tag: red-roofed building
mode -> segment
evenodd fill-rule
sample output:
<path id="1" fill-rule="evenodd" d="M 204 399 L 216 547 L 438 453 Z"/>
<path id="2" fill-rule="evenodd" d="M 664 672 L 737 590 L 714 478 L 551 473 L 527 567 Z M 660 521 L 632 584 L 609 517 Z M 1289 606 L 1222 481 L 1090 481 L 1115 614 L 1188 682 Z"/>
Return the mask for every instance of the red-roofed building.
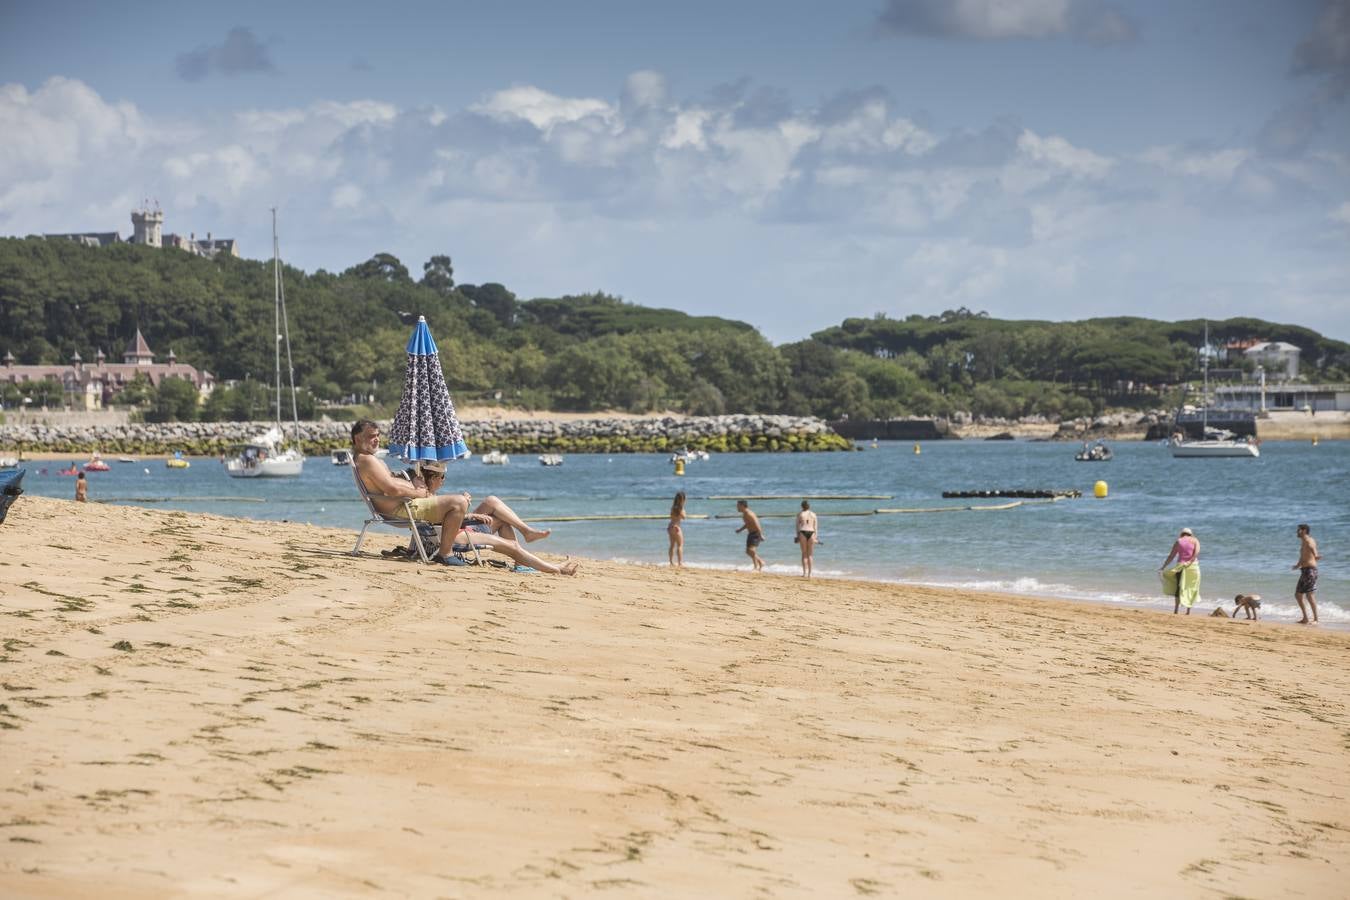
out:
<path id="1" fill-rule="evenodd" d="M 211 373 L 179 362 L 171 348 L 165 363 L 155 363 L 152 350 L 138 328 L 134 337 L 124 350 L 122 363 L 108 363 L 102 349 L 97 350 L 93 365 L 87 365 L 77 351 L 66 365 L 17 365 L 12 353 L 6 351 L 0 371 L 0 382 L 9 382 L 17 385 L 44 380 L 56 380 L 62 384 L 66 405 L 72 409 L 89 411 L 103 408 L 129 384 L 139 376 L 145 376 L 155 388 L 166 378 L 182 378 L 192 383 L 203 401 L 214 390 L 215 378 Z"/>

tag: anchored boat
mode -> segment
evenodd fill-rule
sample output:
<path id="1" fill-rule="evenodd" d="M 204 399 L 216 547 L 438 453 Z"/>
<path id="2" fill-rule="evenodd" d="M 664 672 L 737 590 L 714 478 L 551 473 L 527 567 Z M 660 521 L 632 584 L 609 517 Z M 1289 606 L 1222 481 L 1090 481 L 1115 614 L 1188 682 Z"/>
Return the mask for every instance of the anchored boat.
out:
<path id="1" fill-rule="evenodd" d="M 265 433 L 238 448 L 235 456 L 226 462 L 226 472 L 232 477 L 296 477 L 303 473 L 304 455 L 296 446 L 284 447 L 285 436 L 281 424 L 282 397 L 281 384 L 281 346 L 284 342 L 288 370 L 295 439 L 299 439 L 298 413 L 282 275 L 279 258 L 279 245 L 276 228 L 276 209 L 272 208 L 274 281 L 274 343 L 276 395 L 275 400 L 276 424 Z"/>

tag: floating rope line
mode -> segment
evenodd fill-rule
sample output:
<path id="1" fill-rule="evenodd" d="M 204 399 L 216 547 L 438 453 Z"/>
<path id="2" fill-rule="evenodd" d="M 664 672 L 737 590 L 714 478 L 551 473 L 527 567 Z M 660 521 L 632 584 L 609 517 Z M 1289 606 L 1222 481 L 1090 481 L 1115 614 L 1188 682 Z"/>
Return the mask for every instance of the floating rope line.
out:
<path id="1" fill-rule="evenodd" d="M 531 516 L 534 521 L 562 522 L 591 521 L 653 520 L 664 520 L 670 518 L 669 514 L 616 514 L 612 515 L 549 516 Z M 706 519 L 710 517 L 705 514 L 692 514 L 686 516 L 686 519 Z"/>
<path id="2" fill-rule="evenodd" d="M 202 497 L 119 497 L 97 498 L 92 502 L 101 503 L 130 502 L 135 503 L 193 502 L 229 502 L 252 503 L 264 503 L 268 501 L 264 498 L 238 497 L 218 497 L 204 496 Z"/>
<path id="3" fill-rule="evenodd" d="M 796 499 L 815 500 L 838 500 L 893 499 L 893 495 L 802 495 L 794 494 L 792 495 L 715 495 L 700 499 L 717 500 L 776 500 L 785 499 L 792 500 Z"/>
<path id="4" fill-rule="evenodd" d="M 880 508 L 874 511 L 877 515 L 898 514 L 912 514 L 938 512 L 963 511 L 992 511 L 1012 509 L 1022 506 L 1026 501 L 1019 501 L 1004 504 L 976 506 L 974 505 L 919 508 Z"/>

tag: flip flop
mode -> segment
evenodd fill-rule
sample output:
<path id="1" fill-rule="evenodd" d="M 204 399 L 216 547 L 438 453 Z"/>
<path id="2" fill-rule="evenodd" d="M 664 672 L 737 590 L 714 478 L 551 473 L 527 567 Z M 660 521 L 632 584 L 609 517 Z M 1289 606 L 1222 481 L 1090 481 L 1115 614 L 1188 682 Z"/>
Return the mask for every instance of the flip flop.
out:
<path id="1" fill-rule="evenodd" d="M 513 572 L 523 574 L 537 574 L 538 570 L 531 567 L 521 565 L 517 565 L 512 570 Z"/>
<path id="2" fill-rule="evenodd" d="M 451 556 L 447 557 L 437 554 L 430 557 L 430 562 L 442 565 L 456 567 L 460 567 L 469 565 L 467 562 L 455 556 Z"/>

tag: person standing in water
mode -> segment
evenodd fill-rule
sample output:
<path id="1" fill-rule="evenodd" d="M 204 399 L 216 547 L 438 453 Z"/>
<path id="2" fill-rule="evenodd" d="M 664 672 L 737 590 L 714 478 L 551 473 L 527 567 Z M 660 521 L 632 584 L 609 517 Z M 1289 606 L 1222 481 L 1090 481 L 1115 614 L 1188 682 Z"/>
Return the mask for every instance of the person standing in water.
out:
<path id="1" fill-rule="evenodd" d="M 814 547 L 818 541 L 818 526 L 816 514 L 812 511 L 808 500 L 802 500 L 801 505 L 801 510 L 796 518 L 796 535 L 793 540 L 798 543 L 801 554 L 801 561 L 803 576 L 809 578 L 812 574 L 812 568 Z"/>
<path id="2" fill-rule="evenodd" d="M 674 498 L 670 512 L 670 519 L 667 530 L 669 540 L 668 555 L 670 565 L 682 567 L 684 538 L 682 530 L 682 522 L 687 518 L 685 510 L 686 492 L 678 491 Z"/>
<path id="3" fill-rule="evenodd" d="M 78 502 L 87 502 L 87 481 L 84 472 L 78 473 L 75 488 L 75 500 Z"/>
<path id="4" fill-rule="evenodd" d="M 765 563 L 757 552 L 757 546 L 763 542 L 763 531 L 757 516 L 750 509 L 747 500 L 737 500 L 737 509 L 743 517 L 743 525 L 736 530 L 737 534 L 743 531 L 747 531 L 746 546 L 746 555 L 750 557 L 754 571 L 759 572 L 763 570 Z"/>
<path id="5" fill-rule="evenodd" d="M 1185 605 L 1187 616 L 1198 598 L 1199 584 L 1199 569 L 1198 556 L 1200 549 L 1200 543 L 1195 537 L 1191 528 L 1187 527 L 1182 529 L 1178 538 L 1174 543 L 1160 570 L 1165 571 L 1175 557 L 1177 566 L 1173 573 L 1176 577 L 1176 586 L 1174 596 L 1174 615 L 1179 611 L 1180 606 Z M 1188 579 L 1186 569 L 1193 569 L 1193 577 Z M 1193 583 L 1188 591 L 1187 584 L 1189 579 Z"/>
<path id="6" fill-rule="evenodd" d="M 1311 536 L 1309 524 L 1298 524 L 1297 533 L 1300 540 L 1300 548 L 1299 559 L 1291 568 L 1301 571 L 1294 593 L 1303 617 L 1298 624 L 1318 624 L 1318 615 L 1315 600 L 1318 571 L 1317 564 L 1321 557 L 1315 540 Z M 1311 609 L 1312 619 L 1308 618 L 1308 610 L 1304 604 L 1305 596 Z"/>

